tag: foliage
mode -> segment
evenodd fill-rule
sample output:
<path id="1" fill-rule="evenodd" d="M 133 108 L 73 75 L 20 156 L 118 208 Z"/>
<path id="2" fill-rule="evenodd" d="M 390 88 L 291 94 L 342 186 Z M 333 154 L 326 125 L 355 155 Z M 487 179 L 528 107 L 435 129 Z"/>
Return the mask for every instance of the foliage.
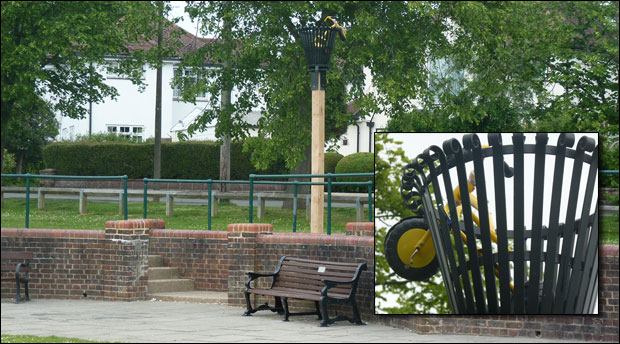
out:
<path id="1" fill-rule="evenodd" d="M 337 164 L 335 170 L 336 174 L 351 173 L 374 173 L 374 157 L 373 153 L 365 152 L 357 152 L 343 157 Z M 355 186 L 357 185 L 347 185 L 345 186 L 338 186 L 337 191 L 368 193 L 368 187 L 365 185 Z M 348 182 L 366 182 L 374 179 L 371 177 L 342 177 L 337 179 L 337 181 Z"/>
<path id="2" fill-rule="evenodd" d="M 130 178 L 152 178 L 153 143 L 109 142 L 61 142 L 48 145 L 42 150 L 46 168 L 55 168 L 58 175 L 79 175 L 86 176 L 109 175 L 126 175 Z M 219 179 L 219 146 L 216 142 L 202 141 L 162 143 L 162 178 L 169 179 Z M 249 173 L 286 173 L 283 162 L 274 162 L 267 171 L 260 171 L 254 168 L 248 163 L 251 153 L 242 152 L 243 143 L 232 143 L 231 179 L 247 180 Z"/>
<path id="3" fill-rule="evenodd" d="M 335 170 L 338 163 L 344 156 L 336 152 L 326 152 L 324 156 L 324 169 L 325 173 L 335 173 Z"/>
<path id="4" fill-rule="evenodd" d="M 15 154 L 16 162 L 16 169 L 15 173 L 38 172 L 42 164 L 41 149 L 46 143 L 58 134 L 58 123 L 50 109 L 49 103 L 39 97 L 36 101 L 31 104 L 19 104 L 15 107 L 15 111 L 19 113 L 20 117 L 15 117 L 8 122 L 8 131 L 11 133 L 5 139 L 5 147 L 9 153 Z M 22 105 L 28 105 L 28 108 L 23 108 Z"/>
<path id="5" fill-rule="evenodd" d="M 3 168 L 2 173 L 5 174 L 9 174 L 14 173 L 15 163 L 15 155 L 13 154 L 7 153 L 5 152 L 3 156 L 4 161 L 3 164 Z"/>
<path id="6" fill-rule="evenodd" d="M 59 142 L 117 142 L 138 143 L 137 138 L 113 132 L 100 132 L 100 133 L 80 135 L 80 134 L 76 135 L 73 140 L 69 139 L 62 140 Z"/>
<path id="7" fill-rule="evenodd" d="M 206 45 L 197 52 L 185 56 L 183 66 L 201 69 L 203 77 L 198 83 L 177 78 L 177 84 L 183 88 L 183 100 L 193 102 L 198 91 L 206 91 L 210 96 L 211 106 L 189 129 L 189 133 L 201 129 L 212 120 L 217 119 L 216 134 L 218 138 L 228 134 L 233 138 L 245 138 L 252 126 L 243 118 L 252 111 L 260 111 L 261 117 L 256 125 L 258 137 L 271 139 L 246 141 L 247 148 L 254 151 L 252 163 L 258 167 L 263 167 L 271 161 L 282 158 L 291 170 L 306 158 L 305 154 L 311 140 L 311 93 L 305 58 L 296 29 L 313 24 L 319 19 L 317 13 L 325 12 L 336 3 L 306 2 L 235 2 L 214 1 L 210 2 L 192 2 L 185 8 L 191 17 L 200 19 L 202 32 L 214 36 L 219 43 Z M 345 80 L 340 63 L 334 63 L 328 76 L 326 98 L 326 141 L 335 140 L 352 120 L 346 113 Z M 238 96 L 227 108 L 219 107 L 219 92 L 223 89 L 234 89 Z M 231 68 L 217 69 L 203 68 L 206 59 L 214 64 L 224 63 Z M 231 27 L 226 29 L 222 22 L 230 23 Z M 334 59 L 338 59 L 339 52 L 334 52 Z"/>
<path id="8" fill-rule="evenodd" d="M 393 225 L 397 220 L 414 215 L 404 204 L 400 195 L 400 182 L 403 168 L 410 160 L 400 146 L 402 143 L 390 138 L 388 134 L 375 134 L 375 196 L 376 206 L 375 263 L 376 307 L 379 312 L 386 312 L 390 314 L 437 313 L 450 313 L 444 286 L 439 274 L 429 281 L 411 282 L 402 279 L 391 270 L 384 255 L 384 239 L 389 226 Z M 385 307 L 389 295 L 398 295 L 397 301 L 398 307 Z"/>

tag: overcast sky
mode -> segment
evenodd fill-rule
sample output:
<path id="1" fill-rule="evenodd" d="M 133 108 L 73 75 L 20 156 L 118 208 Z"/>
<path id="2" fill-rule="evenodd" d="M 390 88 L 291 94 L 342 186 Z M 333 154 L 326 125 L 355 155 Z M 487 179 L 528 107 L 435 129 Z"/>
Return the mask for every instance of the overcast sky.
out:
<path id="1" fill-rule="evenodd" d="M 190 33 L 196 36 L 196 30 L 197 22 L 192 22 L 189 17 L 184 11 L 186 3 L 185 1 L 172 1 L 171 4 L 172 9 L 168 18 L 179 17 L 183 18 L 176 24 Z M 206 37 L 199 32 L 197 36 L 200 37 Z"/>

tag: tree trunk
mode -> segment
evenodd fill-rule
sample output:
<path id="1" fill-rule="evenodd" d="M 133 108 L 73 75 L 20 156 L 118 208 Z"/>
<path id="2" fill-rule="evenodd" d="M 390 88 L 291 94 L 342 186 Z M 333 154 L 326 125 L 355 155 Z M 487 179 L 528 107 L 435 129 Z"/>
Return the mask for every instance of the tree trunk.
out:
<path id="1" fill-rule="evenodd" d="M 222 138 L 222 144 L 220 148 L 220 163 L 219 176 L 220 180 L 230 180 L 230 147 L 231 139 L 229 133 L 226 133 Z M 233 115 L 229 113 L 231 105 L 231 92 L 232 88 L 229 80 L 223 80 L 220 103 L 220 110 L 223 114 L 229 118 Z M 230 38 L 232 25 L 228 16 L 223 15 L 224 20 L 223 25 L 223 32 L 222 37 L 228 44 L 228 39 Z M 225 79 L 229 73 L 231 67 L 231 63 L 228 59 L 223 62 L 223 68 L 222 72 Z M 220 191 L 227 191 L 227 184 L 220 184 Z M 231 49 L 230 53 L 231 57 L 233 53 Z"/>
<path id="2" fill-rule="evenodd" d="M 21 174 L 23 173 L 24 159 L 25 155 L 24 151 L 19 151 L 19 153 L 17 153 L 17 157 L 16 165 L 15 169 L 16 169 L 15 173 L 17 174 Z"/>

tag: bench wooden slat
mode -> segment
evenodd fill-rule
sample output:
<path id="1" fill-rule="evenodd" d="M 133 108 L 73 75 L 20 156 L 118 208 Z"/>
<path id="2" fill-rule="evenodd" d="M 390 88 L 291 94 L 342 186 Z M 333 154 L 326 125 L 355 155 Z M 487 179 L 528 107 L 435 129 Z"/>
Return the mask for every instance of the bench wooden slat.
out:
<path id="1" fill-rule="evenodd" d="M 322 273 L 317 271 L 316 269 L 305 269 L 298 267 L 284 266 L 283 264 L 281 272 L 285 272 L 296 273 L 304 276 L 310 279 L 316 279 L 320 280 L 324 279 L 343 278 L 348 281 L 352 280 L 354 273 L 342 273 L 330 271 L 329 269 Z"/>
<path id="2" fill-rule="evenodd" d="M 342 320 L 347 317 L 338 317 L 330 320 L 327 308 L 329 302 L 348 303 L 353 306 L 354 322 L 358 324 L 363 324 L 359 312 L 355 298 L 356 287 L 362 272 L 367 269 L 365 263 L 340 263 L 287 257 L 285 256 L 281 258 L 272 283 L 269 289 L 251 287 L 251 281 L 259 277 L 250 274 L 250 279 L 246 284 L 245 295 L 247 307 L 246 315 L 250 315 L 259 310 L 269 309 L 274 310 L 283 310 L 281 301 L 283 297 L 285 322 L 292 315 L 299 315 L 318 314 L 322 320 L 321 327 L 338 320 Z M 288 298 L 317 301 L 317 313 L 290 313 L 288 309 Z M 253 309 L 250 302 L 249 293 L 276 297 L 276 308 L 262 306 L 257 309 Z M 335 283 L 326 285 L 326 279 Z M 327 291 L 326 298 L 322 294 L 323 290 Z"/>
<path id="3" fill-rule="evenodd" d="M 324 264 L 342 266 L 348 266 L 357 268 L 360 265 L 356 263 L 343 263 L 339 262 L 319 261 L 306 259 L 291 257 L 287 257 L 284 262 L 292 262 L 296 261 L 299 262 L 303 262 L 319 264 Z"/>

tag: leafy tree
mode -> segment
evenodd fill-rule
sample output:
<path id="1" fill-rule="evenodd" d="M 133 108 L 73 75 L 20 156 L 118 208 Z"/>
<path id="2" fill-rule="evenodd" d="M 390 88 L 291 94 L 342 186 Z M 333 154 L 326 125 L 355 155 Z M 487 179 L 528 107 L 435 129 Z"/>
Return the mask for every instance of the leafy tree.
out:
<path id="1" fill-rule="evenodd" d="M 390 138 L 388 134 L 376 134 L 375 139 L 375 194 L 376 206 L 375 217 L 376 221 L 375 246 L 375 294 L 377 310 L 391 314 L 446 313 L 450 312 L 443 283 L 439 274 L 427 281 L 412 282 L 404 280 L 398 276 L 390 269 L 384 254 L 384 239 L 389 227 L 402 218 L 414 215 L 404 204 L 400 195 L 400 187 L 402 170 L 406 164 L 410 162 L 400 145 L 403 143 Z M 398 295 L 396 302 L 399 306 L 389 307 L 385 305 L 390 295 Z"/>
<path id="2" fill-rule="evenodd" d="M 246 149 L 253 150 L 252 162 L 259 168 L 265 168 L 279 157 L 283 157 L 288 167 L 292 169 L 308 156 L 311 137 L 311 93 L 306 61 L 296 30 L 302 26 L 315 25 L 334 3 L 286 2 L 190 2 L 186 9 L 192 18 L 199 18 L 202 24 L 202 31 L 218 38 L 218 44 L 206 45 L 193 54 L 185 55 L 184 66 L 202 67 L 207 58 L 215 64 L 226 63 L 229 68 L 202 68 L 204 77 L 199 83 L 190 83 L 181 79 L 177 82 L 184 87 L 183 98 L 187 101 L 193 101 L 198 91 L 206 90 L 210 96 L 211 106 L 189 129 L 190 133 L 202 129 L 213 120 L 217 120 L 216 135 L 219 139 L 229 134 L 233 139 L 246 138 L 253 127 L 243 118 L 256 107 L 260 107 L 262 116 L 257 123 L 258 136 L 269 140 L 248 140 Z M 342 72 L 344 68 L 338 63 L 334 63 L 328 77 L 328 90 L 326 94 L 326 140 L 336 139 L 335 132 L 343 130 L 350 121 L 346 115 L 345 79 Z M 238 94 L 228 107 L 218 104 L 220 91 L 233 88 Z M 333 58 L 338 59 L 339 52 L 335 52 Z"/>
<path id="3" fill-rule="evenodd" d="M 47 142 L 58 134 L 58 123 L 47 102 L 39 97 L 38 101 L 32 104 L 33 108 L 19 109 L 17 110 L 23 114 L 19 117 L 14 117 L 8 124 L 8 130 L 11 134 L 6 138 L 6 142 L 7 151 L 15 155 L 16 160 L 15 173 L 19 174 L 27 172 L 33 172 L 38 173 L 38 169 L 41 167 L 42 155 L 41 149 Z"/>
<path id="4" fill-rule="evenodd" d="M 2 87 L 2 125 L 1 130 L 2 154 L 8 137 L 14 134 L 9 131 L 9 123 L 28 114 L 21 109 L 32 109 L 39 101 L 39 96 L 47 93 L 51 97 L 50 109 L 72 118 L 84 118 L 88 111 L 83 105 L 89 102 L 98 103 L 108 97 L 115 99 L 118 94 L 115 88 L 105 84 L 103 76 L 95 70 L 94 65 L 105 65 L 105 56 L 124 54 L 129 56 L 128 45 L 132 38 L 138 39 L 140 36 L 130 30 L 130 22 L 121 20 L 128 12 L 128 4 L 121 2 L 38 2 L 11 1 L 2 3 L 1 12 L 2 21 L 1 25 L 2 55 L 1 59 Z M 142 62 L 127 57 L 114 71 L 126 73 L 134 83 L 141 85 Z"/>

